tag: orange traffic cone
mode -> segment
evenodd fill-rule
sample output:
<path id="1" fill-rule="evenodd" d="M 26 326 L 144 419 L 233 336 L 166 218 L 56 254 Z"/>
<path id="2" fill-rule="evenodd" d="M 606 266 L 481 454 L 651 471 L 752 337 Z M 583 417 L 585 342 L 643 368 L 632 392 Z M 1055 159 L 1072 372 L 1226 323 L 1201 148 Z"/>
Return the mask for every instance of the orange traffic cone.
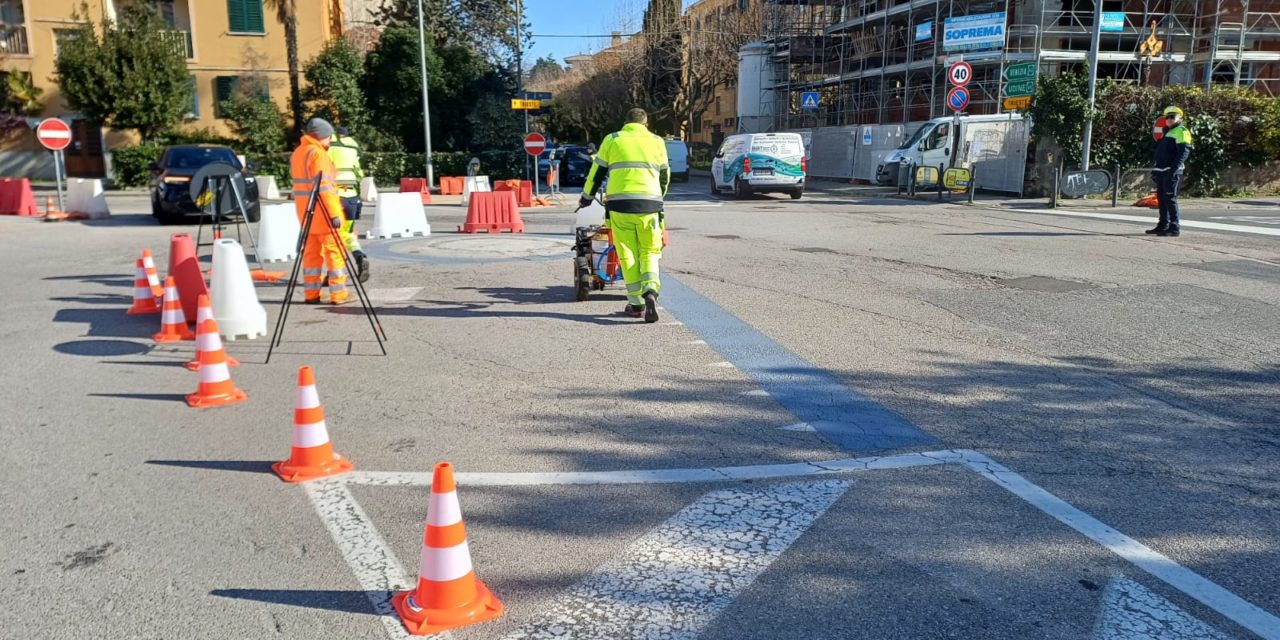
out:
<path id="1" fill-rule="evenodd" d="M 273 464 L 273 469 L 285 482 L 299 482 L 343 473 L 353 469 L 352 463 L 333 451 L 333 447 L 329 438 L 312 368 L 304 365 L 299 370 L 292 437 L 292 447 L 290 459 Z"/>
<path id="2" fill-rule="evenodd" d="M 223 348 L 215 325 L 212 331 L 206 331 L 204 324 L 206 320 L 214 319 L 213 312 L 207 296 L 201 295 L 197 312 L 196 354 L 194 359 L 184 364 L 185 368 L 191 371 L 198 371 L 200 367 L 200 355 L 202 351 L 216 351 Z M 238 367 L 241 363 L 234 358 L 227 355 L 226 362 L 229 367 Z"/>
<path id="3" fill-rule="evenodd" d="M 153 340 L 162 343 L 177 342 L 196 338 L 196 334 L 192 333 L 188 328 L 178 295 L 173 276 L 168 276 L 165 281 L 161 331 L 153 335 Z"/>
<path id="4" fill-rule="evenodd" d="M 440 463 L 435 466 L 431 499 L 428 507 L 419 580 L 416 589 L 396 594 L 393 598 L 393 605 L 408 631 L 415 635 L 425 635 L 499 618 L 504 613 L 504 604 L 476 577 L 471 561 L 455 485 L 452 464 Z"/>
<path id="5" fill-rule="evenodd" d="M 137 259 L 136 265 L 133 306 L 127 311 L 128 315 L 148 314 L 161 312 L 161 308 L 148 281 L 142 259 Z"/>
<path id="6" fill-rule="evenodd" d="M 165 293 L 164 287 L 161 286 L 157 271 L 151 251 L 148 249 L 143 249 L 142 256 L 143 264 L 148 280 L 156 297 L 163 297 Z"/>
<path id="7" fill-rule="evenodd" d="M 231 380 L 225 351 L 218 336 L 217 320 L 209 317 L 200 325 L 201 333 L 212 333 L 212 339 L 216 341 L 216 348 L 208 350 L 202 350 L 199 355 L 199 383 L 197 392 L 187 396 L 187 405 L 197 408 L 205 408 L 235 404 L 247 400 L 247 394 L 242 390 L 235 387 Z M 209 305 L 208 296 L 201 295 L 199 305 Z"/>

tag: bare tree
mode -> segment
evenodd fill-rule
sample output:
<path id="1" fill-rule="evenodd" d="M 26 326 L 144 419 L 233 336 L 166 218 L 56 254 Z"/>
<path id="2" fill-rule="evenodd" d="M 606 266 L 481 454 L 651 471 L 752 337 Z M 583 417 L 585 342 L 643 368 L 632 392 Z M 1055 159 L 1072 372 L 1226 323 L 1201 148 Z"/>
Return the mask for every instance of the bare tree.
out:
<path id="1" fill-rule="evenodd" d="M 705 12 L 686 15 L 683 26 L 685 33 L 685 49 L 684 86 L 676 105 L 676 112 L 686 132 L 691 132 L 693 121 L 701 120 L 714 102 L 719 87 L 736 80 L 738 72 L 738 52 L 745 44 L 765 37 L 766 25 L 775 6 L 757 0 L 748 3 L 743 9 L 738 3 L 730 3 Z"/>

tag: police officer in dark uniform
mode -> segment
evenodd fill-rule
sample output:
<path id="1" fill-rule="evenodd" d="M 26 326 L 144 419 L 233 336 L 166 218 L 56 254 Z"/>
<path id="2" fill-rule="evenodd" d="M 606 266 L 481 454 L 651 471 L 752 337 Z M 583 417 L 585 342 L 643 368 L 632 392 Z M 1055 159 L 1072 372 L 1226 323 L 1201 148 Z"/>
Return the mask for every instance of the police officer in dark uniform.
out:
<path id="1" fill-rule="evenodd" d="M 1155 165 L 1153 176 L 1157 186 L 1157 199 L 1159 203 L 1159 220 L 1156 227 L 1146 231 L 1147 234 L 1176 237 L 1180 235 L 1180 221 L 1178 197 L 1179 185 L 1185 169 L 1185 164 L 1194 145 L 1191 134 L 1185 125 L 1183 110 L 1175 106 L 1170 106 L 1164 111 L 1165 123 L 1163 136 L 1155 145 Z"/>

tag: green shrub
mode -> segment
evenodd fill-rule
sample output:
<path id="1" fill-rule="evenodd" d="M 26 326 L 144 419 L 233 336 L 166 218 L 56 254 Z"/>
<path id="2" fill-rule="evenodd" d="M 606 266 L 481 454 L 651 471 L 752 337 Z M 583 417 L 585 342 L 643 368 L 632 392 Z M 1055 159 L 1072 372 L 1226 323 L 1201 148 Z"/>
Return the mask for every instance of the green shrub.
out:
<path id="1" fill-rule="evenodd" d="M 112 151 L 112 164 L 114 172 L 114 186 L 122 188 L 146 186 L 150 178 L 150 172 L 149 165 L 158 160 L 163 147 L 157 144 L 146 144 L 116 149 Z"/>

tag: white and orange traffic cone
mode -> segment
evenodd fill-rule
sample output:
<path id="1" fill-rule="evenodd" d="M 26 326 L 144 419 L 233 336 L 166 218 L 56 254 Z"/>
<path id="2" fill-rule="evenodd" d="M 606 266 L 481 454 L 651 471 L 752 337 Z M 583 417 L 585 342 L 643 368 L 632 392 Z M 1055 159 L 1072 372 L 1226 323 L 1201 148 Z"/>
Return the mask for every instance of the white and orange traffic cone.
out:
<path id="1" fill-rule="evenodd" d="M 500 618 L 504 611 L 504 605 L 476 576 L 472 565 L 451 464 L 440 463 L 435 466 L 431 498 L 428 509 L 418 583 L 416 589 L 399 593 L 393 597 L 393 605 L 408 631 L 414 635 L 425 635 Z"/>
<path id="2" fill-rule="evenodd" d="M 160 313 L 162 309 L 148 281 L 142 259 L 137 259 L 136 264 L 133 305 L 127 312 L 128 315 L 134 315 L 156 313 Z"/>
<path id="3" fill-rule="evenodd" d="M 197 335 L 188 328 L 179 298 L 173 276 L 168 276 L 165 281 L 161 331 L 153 335 L 153 340 L 160 343 L 176 342 L 195 339 Z"/>
<path id="4" fill-rule="evenodd" d="M 273 464 L 273 469 L 285 482 L 300 482 L 347 472 L 353 469 L 353 463 L 334 452 L 326 427 L 323 408 L 320 402 L 312 367 L 304 366 L 299 369 L 292 436 L 292 447 L 289 459 Z"/>
<path id="5" fill-rule="evenodd" d="M 198 371 L 200 367 L 200 355 L 202 351 L 215 351 L 223 348 L 218 332 L 215 325 L 211 331 L 206 331 L 205 321 L 214 319 L 213 311 L 207 296 L 201 295 L 197 311 L 196 353 L 194 359 L 184 364 L 185 368 L 191 371 Z M 236 358 L 226 355 L 226 362 L 229 367 L 237 367 L 241 364 Z"/>
<path id="6" fill-rule="evenodd" d="M 144 248 L 142 254 L 143 265 L 149 282 L 156 297 L 161 297 L 165 294 L 164 289 L 161 285 L 158 274 L 152 254 L 150 250 Z"/>
<path id="7" fill-rule="evenodd" d="M 247 399 L 247 394 L 242 390 L 235 387 L 230 376 L 226 354 L 219 337 L 216 319 L 208 318 L 200 325 L 201 333 L 212 333 L 213 337 L 217 341 L 215 349 L 201 351 L 199 355 L 199 383 L 197 392 L 186 396 L 188 405 L 195 408 L 206 408 L 240 403 Z M 208 297 L 201 294 L 199 305 L 209 305 Z"/>

